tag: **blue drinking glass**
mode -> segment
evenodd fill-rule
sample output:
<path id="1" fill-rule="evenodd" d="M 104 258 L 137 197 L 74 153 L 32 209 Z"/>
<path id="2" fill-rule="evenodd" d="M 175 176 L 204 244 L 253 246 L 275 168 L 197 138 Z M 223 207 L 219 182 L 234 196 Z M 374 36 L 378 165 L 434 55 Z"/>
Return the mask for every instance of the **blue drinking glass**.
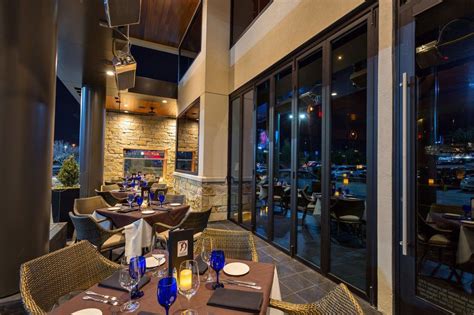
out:
<path id="1" fill-rule="evenodd" d="M 158 198 L 159 196 L 159 199 L 161 207 L 163 206 L 163 202 L 165 201 L 165 196 L 163 192 L 160 192 Z"/>
<path id="2" fill-rule="evenodd" d="M 149 203 L 151 206 L 151 201 L 153 201 L 155 196 L 155 193 L 150 190 L 149 195 Z"/>
<path id="3" fill-rule="evenodd" d="M 145 257 L 141 256 L 135 256 L 137 257 L 133 257 L 130 259 L 129 270 L 130 276 L 135 279 L 140 279 L 145 275 L 146 271 L 146 261 Z M 132 298 L 134 299 L 142 297 L 144 294 L 144 292 L 139 290 L 138 285 L 137 283 L 137 285 L 132 291 Z"/>
<path id="4" fill-rule="evenodd" d="M 177 297 L 177 283 L 175 278 L 171 277 L 166 277 L 159 280 L 157 288 L 157 299 L 159 304 L 164 307 L 167 315 L 169 314 L 169 310 L 171 306 L 175 301 Z"/>
<path id="5" fill-rule="evenodd" d="M 132 208 L 133 201 L 135 200 L 135 194 L 133 193 L 129 193 L 127 197 L 127 200 L 130 208 Z"/>
<path id="6" fill-rule="evenodd" d="M 215 289 L 219 288 L 223 288 L 224 286 L 223 284 L 219 282 L 219 273 L 223 268 L 225 264 L 225 258 L 224 251 L 222 250 L 213 250 L 211 253 L 210 264 L 212 268 L 216 271 L 216 283 L 212 285 L 213 289 Z"/>
<path id="7" fill-rule="evenodd" d="M 141 208 L 141 206 L 143 202 L 143 197 L 139 196 L 137 196 L 136 201 L 139 207 L 139 211 Z"/>

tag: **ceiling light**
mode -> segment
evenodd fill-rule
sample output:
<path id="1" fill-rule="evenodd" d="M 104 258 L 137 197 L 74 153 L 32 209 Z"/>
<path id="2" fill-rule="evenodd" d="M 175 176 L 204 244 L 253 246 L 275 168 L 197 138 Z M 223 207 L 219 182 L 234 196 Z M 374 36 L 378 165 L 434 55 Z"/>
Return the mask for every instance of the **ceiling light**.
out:
<path id="1" fill-rule="evenodd" d="M 107 70 L 106 73 L 108 76 L 114 76 L 115 74 L 115 72 L 111 70 Z"/>
<path id="2" fill-rule="evenodd" d="M 166 100 L 162 100 L 162 103 L 166 104 L 168 101 Z"/>
<path id="3" fill-rule="evenodd" d="M 128 104 L 124 104 L 124 107 L 128 107 Z"/>
<path id="4" fill-rule="evenodd" d="M 338 57 L 337 55 L 337 60 L 342 60 L 343 58 L 342 54 L 341 56 L 340 54 Z"/>
<path id="5" fill-rule="evenodd" d="M 332 91 L 331 96 L 337 96 L 338 95 L 337 92 L 333 92 Z"/>
<path id="6" fill-rule="evenodd" d="M 124 113 L 129 113 L 129 111 L 125 110 Z"/>

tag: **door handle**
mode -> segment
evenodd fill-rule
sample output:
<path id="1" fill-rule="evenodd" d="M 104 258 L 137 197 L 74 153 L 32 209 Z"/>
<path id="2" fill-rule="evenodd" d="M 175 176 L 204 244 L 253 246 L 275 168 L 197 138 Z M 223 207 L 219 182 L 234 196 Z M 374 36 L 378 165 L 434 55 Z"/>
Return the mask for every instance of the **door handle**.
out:
<path id="1" fill-rule="evenodd" d="M 407 121 L 408 117 L 407 116 L 408 112 L 407 108 L 408 104 L 408 83 L 407 74 L 405 71 L 402 75 L 402 81 L 401 85 L 402 89 L 402 195 L 401 199 L 402 207 L 402 239 L 400 243 L 402 247 L 402 255 L 406 256 L 408 253 L 408 221 L 407 188 L 407 147 L 408 145 L 407 140 L 408 130 Z"/>

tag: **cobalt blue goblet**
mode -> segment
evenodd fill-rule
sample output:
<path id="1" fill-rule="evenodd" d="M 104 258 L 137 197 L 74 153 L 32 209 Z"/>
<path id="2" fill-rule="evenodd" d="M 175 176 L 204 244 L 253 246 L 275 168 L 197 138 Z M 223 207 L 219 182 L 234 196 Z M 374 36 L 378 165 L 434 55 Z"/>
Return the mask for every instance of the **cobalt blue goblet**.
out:
<path id="1" fill-rule="evenodd" d="M 223 288 L 224 286 L 223 284 L 219 282 L 219 273 L 223 268 L 225 264 L 225 258 L 224 251 L 222 250 L 213 250 L 211 253 L 210 265 L 216 272 L 216 283 L 212 285 L 213 289 L 215 289 L 219 288 Z"/>
<path id="2" fill-rule="evenodd" d="M 155 194 L 155 193 L 150 190 L 148 197 L 149 195 L 149 203 L 151 206 L 152 201 L 154 200 Z"/>
<path id="3" fill-rule="evenodd" d="M 161 208 L 163 205 L 164 200 L 165 202 L 165 196 L 163 192 L 160 192 L 158 197 L 159 197 L 160 204 Z"/>
<path id="4" fill-rule="evenodd" d="M 167 315 L 169 314 L 169 310 L 171 306 L 175 301 L 177 297 L 177 283 L 175 278 L 171 277 L 166 277 L 159 280 L 157 288 L 157 299 L 159 304 L 164 307 Z"/>
<path id="5" fill-rule="evenodd" d="M 141 256 L 135 256 L 137 257 L 132 257 L 130 260 L 129 268 L 130 276 L 135 279 L 138 277 L 138 279 L 140 279 L 145 275 L 146 271 L 146 261 L 145 257 Z M 144 292 L 139 290 L 138 285 L 138 283 L 135 288 L 132 291 L 132 299 L 136 299 L 142 297 L 144 294 Z"/>
<path id="6" fill-rule="evenodd" d="M 143 197 L 139 196 L 137 196 L 136 201 L 139 207 L 139 210 L 141 210 L 141 206 L 143 202 Z"/>
<path id="7" fill-rule="evenodd" d="M 132 208 L 132 205 L 135 199 L 135 194 L 133 193 L 129 193 L 127 197 L 127 200 L 130 208 Z"/>

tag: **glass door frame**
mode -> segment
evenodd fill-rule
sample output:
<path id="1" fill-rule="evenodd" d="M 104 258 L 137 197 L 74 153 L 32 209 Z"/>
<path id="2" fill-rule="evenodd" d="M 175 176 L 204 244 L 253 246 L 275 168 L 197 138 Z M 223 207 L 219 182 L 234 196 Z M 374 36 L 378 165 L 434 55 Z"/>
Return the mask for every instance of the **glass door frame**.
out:
<path id="1" fill-rule="evenodd" d="M 298 117 L 298 62 L 321 49 L 323 54 L 322 83 L 322 160 L 321 187 L 322 191 L 321 244 L 321 263 L 320 267 L 296 255 L 297 238 L 297 189 L 292 189 L 291 208 L 290 252 L 273 242 L 273 185 L 269 185 L 267 238 L 256 235 L 332 280 L 346 284 L 358 295 L 367 300 L 373 305 L 377 304 L 377 192 L 376 188 L 377 182 L 377 87 L 378 23 L 377 19 L 378 5 L 368 3 L 366 7 L 346 21 L 343 27 L 329 33 L 318 39 L 299 48 L 272 67 L 231 94 L 229 98 L 229 104 L 238 97 L 242 98 L 245 93 L 268 80 L 270 84 L 269 121 L 269 150 L 270 162 L 268 166 L 268 177 L 273 181 L 274 173 L 273 164 L 274 142 L 274 128 L 273 121 L 275 98 L 275 75 L 292 66 L 292 109 L 293 117 Z M 359 289 L 343 280 L 330 273 L 330 220 L 329 211 L 331 187 L 331 162 L 330 157 L 331 143 L 330 139 L 331 127 L 330 115 L 331 105 L 331 83 L 332 79 L 331 50 L 332 42 L 364 24 L 367 25 L 367 150 L 367 188 L 366 211 L 371 215 L 367 215 L 367 233 L 366 237 L 367 255 L 366 271 L 367 283 L 365 290 Z M 294 188 L 297 181 L 297 149 L 298 123 L 292 122 L 291 157 L 291 183 Z M 255 194 L 256 190 L 254 182 L 252 196 L 252 226 L 251 231 L 255 232 L 256 224 Z M 254 92 L 253 129 L 256 125 L 256 103 L 257 93 Z M 253 175 L 255 183 L 255 145 L 253 151 Z M 231 132 L 231 115 L 229 115 L 229 140 Z M 229 144 L 229 162 L 231 149 Z M 242 149 L 239 156 L 242 160 Z M 240 222 L 236 222 L 246 229 Z"/>
<path id="2" fill-rule="evenodd" d="M 393 246 L 395 265 L 394 271 L 395 293 L 395 312 L 400 314 L 415 313 L 446 314 L 450 312 L 416 295 L 416 223 L 414 213 L 416 209 L 416 116 L 416 92 L 417 88 L 415 84 L 415 17 L 439 4 L 445 0 L 435 0 L 413 1 L 408 0 L 398 5 L 398 19 L 396 35 L 396 57 L 395 86 L 393 146 L 394 153 L 393 174 L 393 221 L 395 225 L 395 236 Z M 404 155 L 406 153 L 406 165 L 403 165 Z M 407 81 L 403 79 L 405 73 Z M 404 243 L 406 250 L 404 254 Z"/>

